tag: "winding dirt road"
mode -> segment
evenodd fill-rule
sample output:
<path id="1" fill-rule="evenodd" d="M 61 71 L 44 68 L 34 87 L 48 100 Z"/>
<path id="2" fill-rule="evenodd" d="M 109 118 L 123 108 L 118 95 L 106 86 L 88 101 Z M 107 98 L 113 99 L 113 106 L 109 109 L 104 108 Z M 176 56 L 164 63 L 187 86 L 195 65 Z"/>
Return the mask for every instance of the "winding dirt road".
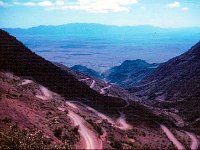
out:
<path id="1" fill-rule="evenodd" d="M 107 120 L 110 124 L 115 125 L 115 123 L 111 118 L 107 116 L 102 113 L 101 113 L 90 107 L 85 105 L 86 104 L 84 104 L 86 108 L 90 111 L 91 111 L 104 120 Z"/>
<path id="2" fill-rule="evenodd" d="M 91 78 L 87 78 L 83 79 L 78 80 L 80 81 L 85 81 L 90 79 Z"/>
<path id="3" fill-rule="evenodd" d="M 72 121 L 73 121 L 75 126 L 79 126 L 79 132 L 84 141 L 85 145 L 85 149 L 102 149 L 102 141 L 105 140 L 106 133 L 99 139 L 95 133 L 90 129 L 87 127 L 86 122 L 82 117 L 70 110 L 69 109 L 68 116 Z M 120 113 L 120 117 L 115 121 L 111 118 L 100 112 L 80 102 L 77 102 L 85 106 L 89 111 L 91 111 L 101 118 L 101 119 L 106 120 L 113 126 L 120 129 L 121 130 L 130 130 L 133 128 L 132 125 L 128 124 L 126 120 L 125 114 L 121 113 L 123 112 L 118 112 Z M 160 127 L 177 149 L 182 150 L 186 149 L 185 148 L 182 143 L 178 141 L 171 131 L 165 126 L 161 124 Z M 191 150 L 198 150 L 200 142 L 199 141 L 196 136 L 192 133 L 188 132 L 185 131 L 185 132 L 191 140 L 191 144 L 190 146 Z M 40 86 L 40 90 L 42 93 L 42 95 L 36 95 L 36 97 L 45 100 L 46 100 L 53 97 L 50 91 L 46 88 L 42 86 Z M 69 101 L 64 102 L 69 106 L 74 109 L 79 109 L 76 105 Z M 33 83 L 33 81 L 31 80 L 26 79 L 25 81 L 24 79 L 20 85 L 25 85 Z M 111 87 L 111 85 L 108 86 L 101 89 L 100 94 L 105 94 L 105 90 Z M 90 88 L 94 87 L 96 82 L 97 81 L 93 80 L 91 86 L 90 84 Z M 65 111 L 65 108 L 59 107 L 57 108 L 61 111 Z M 91 78 L 87 78 L 85 79 L 81 79 L 81 81 L 89 80 Z M 127 102 L 127 106 L 124 107 L 126 107 L 130 105 L 128 101 Z"/>
<path id="4" fill-rule="evenodd" d="M 191 145 L 190 146 L 191 150 L 198 150 L 199 146 L 199 141 L 196 136 L 192 133 L 188 132 L 184 132 L 191 138 Z"/>
<path id="5" fill-rule="evenodd" d="M 31 80 L 25 79 L 25 81 L 24 79 L 20 85 L 26 85 L 34 82 Z"/>
<path id="6" fill-rule="evenodd" d="M 86 122 L 82 117 L 70 110 L 68 110 L 68 117 L 73 121 L 75 126 L 79 126 L 79 132 L 84 141 L 85 145 L 85 149 L 102 149 L 102 142 L 105 137 L 101 139 L 99 139 L 95 133 L 90 129 L 87 127 Z M 98 116 L 103 120 L 107 120 L 112 126 L 117 128 L 121 130 L 130 130 L 133 128 L 132 125 L 128 124 L 126 120 L 125 114 L 121 113 L 123 112 L 118 112 L 120 113 L 120 117 L 115 121 L 111 118 L 100 112 L 80 102 L 77 103 L 79 103 L 84 106 L 85 106 L 85 108 L 94 113 Z M 178 150 L 185 150 L 185 148 L 182 143 L 180 143 L 169 129 L 165 126 L 161 124 L 160 126 L 163 131 Z M 195 135 L 191 133 L 187 132 L 185 132 L 191 139 L 191 144 L 190 146 L 191 150 L 197 150 L 199 147 L 199 142 Z M 46 88 L 40 85 L 40 89 L 43 95 L 36 95 L 36 97 L 37 97 L 44 100 L 51 98 L 52 96 L 51 92 Z M 78 108 L 74 103 L 70 101 L 66 101 L 65 103 L 69 106 L 74 109 L 78 109 Z M 33 82 L 30 80 L 24 80 L 23 85 L 29 84 Z M 110 88 L 110 85 L 101 89 L 101 94 L 103 94 L 105 89 Z M 93 88 L 95 84 L 95 80 L 93 80 L 91 85 L 90 88 Z M 58 108 L 60 111 L 64 111 L 64 109 L 60 107 Z M 124 107 L 126 107 L 130 105 L 128 101 L 126 106 Z"/>
<path id="7" fill-rule="evenodd" d="M 105 90 L 110 88 L 112 86 L 110 85 L 106 87 L 105 87 L 100 90 L 100 94 L 105 94 L 107 92 Z"/>
<path id="8" fill-rule="evenodd" d="M 78 109 L 78 107 L 74 104 L 69 101 L 65 101 L 66 104 L 71 107 L 75 109 Z"/>
<path id="9" fill-rule="evenodd" d="M 82 136 L 85 142 L 85 149 L 102 149 L 102 141 L 99 139 L 97 137 L 91 130 L 87 128 L 85 124 L 85 120 L 84 120 L 78 115 L 71 111 L 69 111 L 68 114 L 69 118 L 73 121 L 75 126 L 79 126 L 79 132 L 81 136 L 81 138 Z"/>
<path id="10" fill-rule="evenodd" d="M 125 114 L 124 114 L 120 112 L 120 117 L 117 119 L 116 124 L 117 122 L 117 127 L 122 130 L 131 130 L 133 128 L 132 125 L 128 124 L 126 121 Z"/>
<path id="11" fill-rule="evenodd" d="M 174 145 L 174 147 L 175 145 L 177 149 L 180 150 L 185 150 L 185 148 L 182 144 L 182 143 L 179 142 L 173 134 L 166 126 L 162 125 L 160 125 L 161 128 L 165 133 L 169 139 Z"/>
<path id="12" fill-rule="evenodd" d="M 110 88 L 112 86 L 110 85 L 109 85 L 105 87 L 100 89 L 100 94 L 105 94 L 107 92 L 105 90 Z M 95 79 L 94 81 L 93 79 L 91 84 L 90 87 L 90 88 L 94 88 L 94 87 L 96 83 Z M 84 78 L 86 79 L 81 79 L 78 81 L 83 81 L 90 80 L 90 78 Z M 106 82 L 105 81 L 105 83 L 106 83 Z"/>
<path id="13" fill-rule="evenodd" d="M 90 84 L 90 88 L 94 88 L 96 82 L 97 81 L 93 80 L 91 86 Z"/>
<path id="14" fill-rule="evenodd" d="M 45 100 L 52 98 L 52 94 L 51 93 L 46 87 L 40 86 L 40 90 L 42 94 L 42 95 L 37 94 L 36 96 L 35 94 L 36 97 L 40 99 Z M 33 81 L 31 80 L 25 79 L 25 81 L 24 79 L 20 85 L 25 85 L 33 83 Z"/>
<path id="15" fill-rule="evenodd" d="M 111 118 L 100 112 L 99 112 L 92 108 L 88 106 L 86 106 L 87 109 L 91 111 L 104 120 L 106 120 L 113 126 L 122 130 L 130 130 L 132 129 L 132 125 L 128 124 L 126 121 L 125 115 L 124 114 L 120 112 L 120 116 L 116 121 L 116 122 Z"/>
<path id="16" fill-rule="evenodd" d="M 52 98 L 52 94 L 51 93 L 48 89 L 42 86 L 40 86 L 40 89 L 43 95 L 36 95 L 36 97 L 42 99 L 42 100 L 46 100 Z"/>

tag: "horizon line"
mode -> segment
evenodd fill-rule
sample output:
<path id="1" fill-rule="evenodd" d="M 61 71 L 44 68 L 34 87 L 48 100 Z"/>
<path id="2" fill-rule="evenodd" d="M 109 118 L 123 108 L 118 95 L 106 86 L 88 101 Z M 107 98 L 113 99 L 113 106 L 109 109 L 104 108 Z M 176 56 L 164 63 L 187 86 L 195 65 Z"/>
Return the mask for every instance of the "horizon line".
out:
<path id="1" fill-rule="evenodd" d="M 171 26 L 167 27 L 159 26 L 147 24 L 135 25 L 120 25 L 108 24 L 100 23 L 90 22 L 92 23 L 88 22 L 74 22 L 70 23 L 67 23 L 55 25 L 53 24 L 44 24 L 27 27 L 0 27 L 2 29 L 29 29 L 42 26 L 46 27 L 50 26 L 52 27 L 61 26 L 73 24 L 88 24 L 101 25 L 106 26 L 121 27 L 138 27 L 140 26 L 153 27 L 165 29 L 177 29 L 192 28 L 200 28 L 200 26 L 190 26 L 174 27 L 173 26 L 169 27 Z"/>

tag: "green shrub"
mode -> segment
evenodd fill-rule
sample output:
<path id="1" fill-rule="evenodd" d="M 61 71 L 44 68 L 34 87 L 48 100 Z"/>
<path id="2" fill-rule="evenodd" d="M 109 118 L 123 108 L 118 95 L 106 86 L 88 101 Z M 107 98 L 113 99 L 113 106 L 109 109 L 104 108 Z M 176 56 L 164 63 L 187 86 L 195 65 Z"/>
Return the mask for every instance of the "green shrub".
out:
<path id="1" fill-rule="evenodd" d="M 101 127 L 95 123 L 90 119 L 88 119 L 87 122 L 91 124 L 96 132 L 100 135 L 103 135 L 103 131 Z"/>

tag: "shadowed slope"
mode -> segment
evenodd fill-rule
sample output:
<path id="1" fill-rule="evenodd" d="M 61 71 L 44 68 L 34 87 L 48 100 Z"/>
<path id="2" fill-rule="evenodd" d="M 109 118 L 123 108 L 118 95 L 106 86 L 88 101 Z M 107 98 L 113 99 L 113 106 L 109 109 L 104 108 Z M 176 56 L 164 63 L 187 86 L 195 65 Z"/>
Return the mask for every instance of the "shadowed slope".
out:
<path id="1" fill-rule="evenodd" d="M 50 88 L 51 90 L 56 92 L 69 98 L 86 99 L 90 100 L 98 105 L 98 102 L 103 103 L 107 103 L 115 101 L 115 106 L 123 106 L 123 100 L 118 99 L 110 97 L 106 97 L 99 94 L 95 91 L 91 89 L 83 83 L 80 82 L 69 73 L 65 72 L 55 65 L 32 52 L 14 37 L 9 35 L 9 34 L 2 30 L 0 30 L 0 65 L 1 63 L 0 69 L 10 71 L 20 76 L 28 76 L 34 78 L 35 81 L 45 86 Z"/>

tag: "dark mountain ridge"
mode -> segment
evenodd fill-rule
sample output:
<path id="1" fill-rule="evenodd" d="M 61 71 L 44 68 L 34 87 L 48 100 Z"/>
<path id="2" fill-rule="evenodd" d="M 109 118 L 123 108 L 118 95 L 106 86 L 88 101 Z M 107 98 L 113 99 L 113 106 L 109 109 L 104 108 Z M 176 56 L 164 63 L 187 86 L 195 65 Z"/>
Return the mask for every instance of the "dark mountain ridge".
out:
<path id="1" fill-rule="evenodd" d="M 189 123 L 189 126 L 198 132 L 200 132 L 199 126 L 200 106 L 200 47 L 200 42 L 199 42 L 185 53 L 168 61 L 168 62 L 164 63 L 159 67 L 151 74 L 141 81 L 139 85 L 134 87 L 135 88 L 130 88 L 130 91 L 139 97 L 140 97 L 143 102 L 148 104 L 152 106 L 167 109 L 175 109 L 178 115 L 182 117 L 185 121 Z"/>
<path id="2" fill-rule="evenodd" d="M 167 100 L 176 101 L 177 99 L 181 100 L 183 98 L 188 98 L 193 95 L 199 92 L 200 80 L 200 43 L 197 43 L 196 45 L 192 47 L 189 51 L 177 57 L 176 57 L 161 65 L 151 74 L 144 79 L 140 84 L 140 88 L 143 92 L 141 93 L 145 93 L 149 95 L 150 95 L 151 99 L 156 99 L 156 95 L 152 96 L 156 93 L 158 93 L 158 95 L 164 95 L 163 100 Z"/>
<path id="3" fill-rule="evenodd" d="M 102 79 L 103 77 L 100 75 L 101 74 L 96 71 L 85 66 L 80 65 L 76 65 L 70 68 L 75 71 L 77 71 L 83 73 L 92 77 L 94 77 L 98 79 Z"/>
<path id="4" fill-rule="evenodd" d="M 50 62 L 46 60 L 32 52 L 20 42 L 16 40 L 16 38 L 11 36 L 3 30 L 0 30 L 1 33 L 0 36 L 1 41 L 0 46 L 0 62 L 1 66 L 0 67 L 1 70 L 10 71 L 20 76 L 31 76 L 34 80 L 56 92 L 64 96 L 69 98 L 82 99 L 89 99 L 93 103 L 97 104 L 104 101 L 110 102 L 115 101 L 115 105 L 117 106 L 123 105 L 123 100 L 117 99 L 117 100 L 111 97 L 102 96 L 88 87 L 88 86 L 79 81 L 70 74 L 62 70 Z"/>
<path id="5" fill-rule="evenodd" d="M 117 66 L 114 67 L 110 69 L 104 73 L 105 78 L 110 82 L 115 84 L 121 87 L 126 88 L 132 87 L 142 80 L 144 78 L 155 70 L 159 65 L 160 64 L 150 64 L 143 60 L 139 59 L 135 60 L 128 60 L 124 61 L 121 65 Z"/>
<path id="6" fill-rule="evenodd" d="M 79 81 L 75 76 L 69 72 L 71 71 L 66 71 L 39 56 L 32 52 L 20 42 L 16 40 L 16 38 L 10 35 L 6 32 L 0 29 L 0 70 L 2 71 L 11 72 L 18 76 L 23 77 L 28 77 L 40 84 L 48 88 L 52 91 L 59 94 L 67 99 L 78 101 L 80 101 L 98 110 L 100 110 L 106 113 L 119 116 L 119 110 L 127 106 L 127 101 L 117 97 L 105 96 L 101 94 L 94 90 L 84 83 Z M 132 101 L 127 110 L 131 111 L 135 111 L 136 114 L 142 112 L 146 121 L 150 120 L 157 118 L 158 120 L 163 118 L 158 118 L 147 109 L 143 106 L 136 102 Z M 130 119 L 132 113 L 127 113 L 127 115 L 130 115 Z M 129 109 L 133 107 L 135 109 Z M 151 120 L 149 123 L 153 123 Z"/>
<path id="7" fill-rule="evenodd" d="M 171 139 L 163 134 L 169 129 L 163 125 L 167 125 L 172 130 L 185 146 L 189 146 L 189 142 L 199 141 L 194 135 L 191 141 L 182 129 L 177 128 L 175 123 L 167 116 L 161 113 L 157 113 L 135 101 L 127 101 L 120 98 L 104 96 L 98 92 L 92 89 L 95 83 L 94 78 L 90 88 L 83 82 L 79 82 L 78 78 L 72 73 L 68 67 L 59 67 L 37 55 L 32 52 L 15 38 L 4 31 L 0 30 L 0 120 L 0 148 L 25 149 L 36 149 L 45 148 L 50 149 L 54 148 L 61 149 L 73 149 L 77 148 L 94 149 L 110 149 L 114 148 L 119 149 L 145 149 L 149 148 L 156 149 L 175 149 L 176 145 L 171 143 Z M 101 91 L 106 89 L 104 87 Z"/>

